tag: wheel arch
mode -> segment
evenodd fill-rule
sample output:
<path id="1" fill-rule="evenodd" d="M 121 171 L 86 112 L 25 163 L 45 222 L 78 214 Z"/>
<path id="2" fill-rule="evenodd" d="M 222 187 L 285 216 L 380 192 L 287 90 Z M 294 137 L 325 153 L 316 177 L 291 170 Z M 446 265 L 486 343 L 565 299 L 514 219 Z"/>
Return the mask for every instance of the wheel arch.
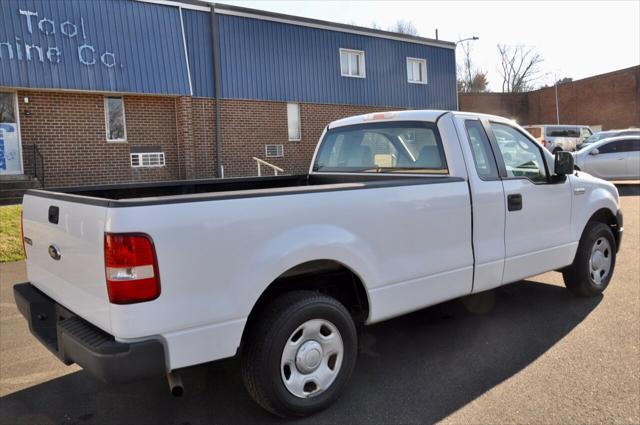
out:
<path id="1" fill-rule="evenodd" d="M 620 233 L 617 229 L 622 226 L 621 220 L 618 215 L 614 214 L 609 208 L 604 207 L 599 209 L 591 215 L 587 222 L 599 222 L 605 224 L 611 228 L 616 244 L 617 248 L 620 244 Z"/>
<path id="2" fill-rule="evenodd" d="M 336 299 L 344 305 L 351 314 L 355 322 L 359 324 L 364 324 L 370 315 L 370 303 L 369 294 L 364 281 L 359 273 L 348 265 L 334 259 L 317 259 L 304 262 L 289 268 L 272 281 L 262 292 L 253 305 L 249 314 L 242 334 L 241 347 L 251 323 L 260 313 L 263 306 L 283 293 L 299 290 L 311 290 L 326 294 Z"/>

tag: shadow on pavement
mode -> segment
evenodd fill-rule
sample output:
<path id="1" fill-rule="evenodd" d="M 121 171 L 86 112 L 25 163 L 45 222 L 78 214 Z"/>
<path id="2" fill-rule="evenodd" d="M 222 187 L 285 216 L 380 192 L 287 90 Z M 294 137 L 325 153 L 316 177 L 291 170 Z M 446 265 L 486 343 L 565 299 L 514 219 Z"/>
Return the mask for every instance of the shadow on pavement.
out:
<path id="1" fill-rule="evenodd" d="M 499 289 L 446 303 L 364 329 L 361 335 L 358 363 L 350 384 L 338 402 L 326 411 L 300 421 L 304 423 L 430 423 L 445 417 L 526 367 L 571 331 L 597 306 L 601 299 L 577 299 L 561 287 L 529 281 L 523 281 Z M 181 398 L 171 398 L 164 378 L 116 386 L 103 384 L 81 371 L 0 398 L 1 422 L 14 424 L 25 423 L 114 423 L 131 424 L 154 423 L 181 424 L 212 423 L 269 423 L 281 421 L 264 412 L 252 402 L 243 387 L 237 359 L 184 369 L 185 395 Z"/>

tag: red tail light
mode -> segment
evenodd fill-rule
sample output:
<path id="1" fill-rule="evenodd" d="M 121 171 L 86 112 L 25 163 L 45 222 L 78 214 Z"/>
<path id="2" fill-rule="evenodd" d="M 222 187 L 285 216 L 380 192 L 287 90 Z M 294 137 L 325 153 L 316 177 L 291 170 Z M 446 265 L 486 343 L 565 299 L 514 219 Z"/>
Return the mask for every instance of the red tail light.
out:
<path id="1" fill-rule="evenodd" d="M 105 260 L 107 287 L 110 302 L 116 304 L 128 304 L 149 301 L 157 298 L 160 294 L 160 281 L 157 260 L 153 240 L 146 234 L 112 234 L 106 233 L 105 238 Z"/>
<path id="2" fill-rule="evenodd" d="M 541 144 L 544 148 L 545 147 L 547 146 L 547 142 L 545 140 L 541 140 Z"/>

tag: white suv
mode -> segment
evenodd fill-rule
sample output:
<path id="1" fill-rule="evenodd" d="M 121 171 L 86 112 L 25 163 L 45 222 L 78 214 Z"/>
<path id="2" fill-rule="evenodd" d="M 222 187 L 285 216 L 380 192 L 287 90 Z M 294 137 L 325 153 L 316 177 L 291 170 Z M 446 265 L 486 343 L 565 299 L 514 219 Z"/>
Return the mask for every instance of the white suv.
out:
<path id="1" fill-rule="evenodd" d="M 588 126 L 580 125 L 532 125 L 524 127 L 532 136 L 552 153 L 562 150 L 569 151 L 573 151 L 577 150 L 577 146 L 585 139 L 594 133 Z"/>

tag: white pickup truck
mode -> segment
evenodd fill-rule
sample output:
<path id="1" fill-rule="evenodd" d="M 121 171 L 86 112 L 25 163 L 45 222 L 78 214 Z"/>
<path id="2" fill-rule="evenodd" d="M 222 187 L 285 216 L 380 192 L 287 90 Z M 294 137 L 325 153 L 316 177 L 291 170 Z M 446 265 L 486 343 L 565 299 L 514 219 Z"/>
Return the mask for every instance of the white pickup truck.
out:
<path id="1" fill-rule="evenodd" d="M 560 151 L 555 158 L 512 121 L 493 116 L 447 111 L 401 111 L 357 116 L 333 122 L 326 127 L 307 175 L 195 181 L 28 191 L 23 202 L 23 229 L 29 282 L 14 286 L 15 299 L 33 334 L 66 364 L 76 363 L 103 380 L 113 383 L 166 374 L 176 393 L 182 389 L 177 369 L 239 355 L 245 384 L 254 399 L 267 410 L 282 416 L 301 416 L 320 410 L 335 400 L 347 382 L 357 359 L 357 326 L 371 324 L 464 295 L 480 292 L 551 270 L 562 271 L 567 288 L 578 296 L 598 296 L 611 280 L 623 229 L 617 189 L 611 184 L 574 170 L 572 154 Z"/>

